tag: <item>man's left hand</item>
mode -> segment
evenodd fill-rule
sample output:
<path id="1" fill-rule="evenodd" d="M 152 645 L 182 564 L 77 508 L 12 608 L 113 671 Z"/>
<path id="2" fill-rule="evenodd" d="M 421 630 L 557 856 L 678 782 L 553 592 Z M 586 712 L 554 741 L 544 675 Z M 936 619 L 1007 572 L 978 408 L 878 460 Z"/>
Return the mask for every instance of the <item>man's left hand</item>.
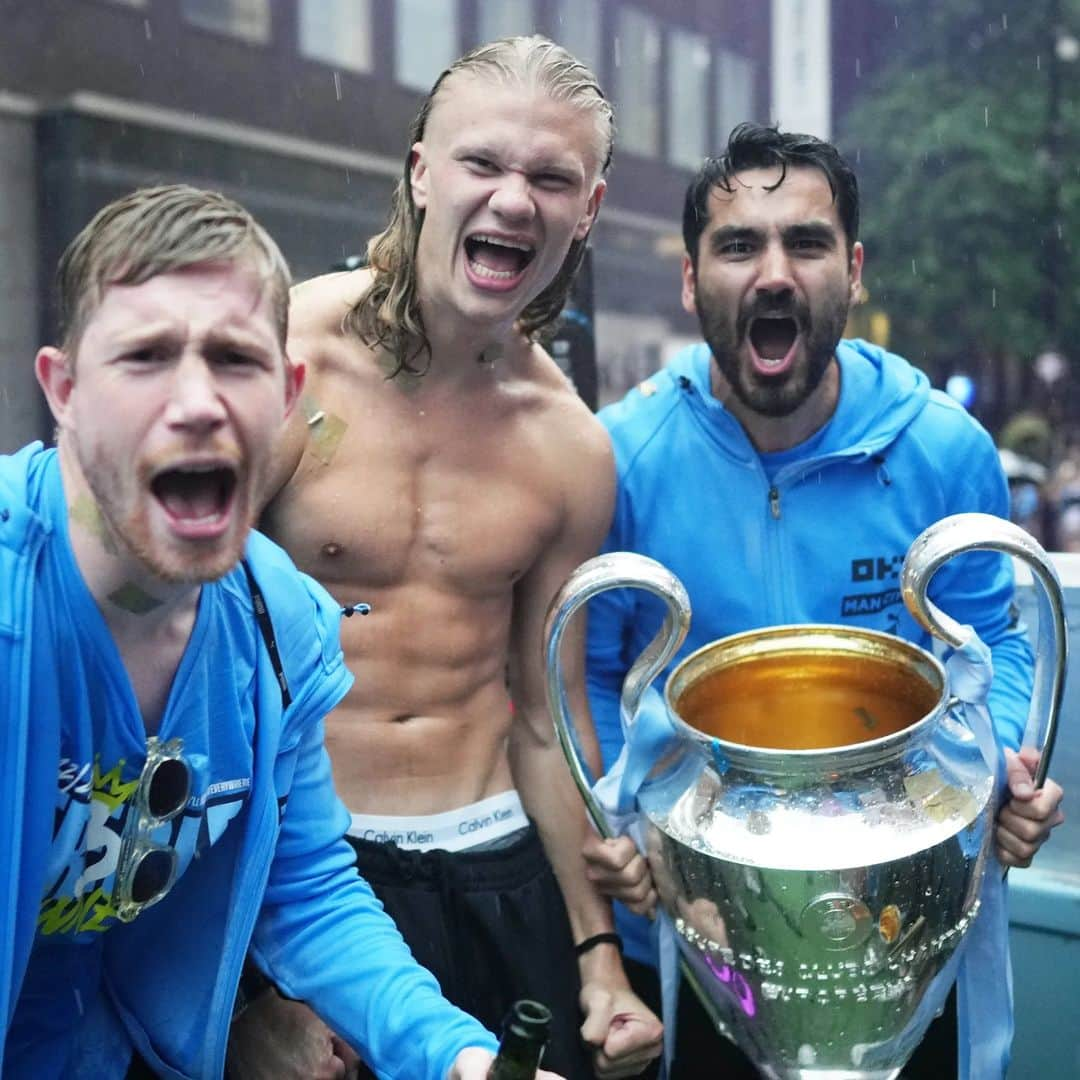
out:
<path id="1" fill-rule="evenodd" d="M 1006 782 L 1011 796 L 999 813 L 996 824 L 995 841 L 999 860 L 1004 867 L 1028 867 L 1037 852 L 1055 827 L 1064 821 L 1064 815 L 1060 808 L 1064 789 L 1048 777 L 1041 789 L 1036 789 L 1032 781 L 1041 755 L 1032 748 L 1024 748 L 1018 753 L 1006 748 L 1004 752 L 1006 764 Z"/>
<path id="2" fill-rule="evenodd" d="M 663 1028 L 659 1020 L 627 985 L 620 987 L 595 980 L 583 983 L 580 1000 L 586 1018 L 581 1030 L 582 1039 L 593 1048 L 593 1062 L 597 1076 L 606 1080 L 637 1075 L 661 1053 Z"/>

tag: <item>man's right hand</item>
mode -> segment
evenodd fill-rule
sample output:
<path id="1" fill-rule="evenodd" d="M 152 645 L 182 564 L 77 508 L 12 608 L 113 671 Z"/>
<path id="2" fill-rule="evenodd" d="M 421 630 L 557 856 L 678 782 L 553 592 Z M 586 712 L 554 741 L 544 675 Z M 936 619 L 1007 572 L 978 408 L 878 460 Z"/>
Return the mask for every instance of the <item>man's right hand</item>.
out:
<path id="1" fill-rule="evenodd" d="M 495 1056 L 489 1051 L 478 1048 L 466 1048 L 458 1054 L 446 1080 L 487 1080 Z M 544 1070 L 537 1070 L 535 1080 L 565 1080 L 560 1075 Z"/>
<path id="2" fill-rule="evenodd" d="M 658 897 L 648 863 L 638 850 L 633 840 L 626 836 L 605 839 L 590 831 L 583 846 L 583 853 L 586 863 L 586 877 L 604 894 L 622 902 L 632 912 L 654 917 Z"/>
<path id="3" fill-rule="evenodd" d="M 268 990 L 255 999 L 232 1023 L 228 1055 L 228 1073 L 234 1080 L 347 1080 L 358 1075 L 360 1058 L 320 1020 L 305 1004 L 283 998 L 273 990 Z"/>

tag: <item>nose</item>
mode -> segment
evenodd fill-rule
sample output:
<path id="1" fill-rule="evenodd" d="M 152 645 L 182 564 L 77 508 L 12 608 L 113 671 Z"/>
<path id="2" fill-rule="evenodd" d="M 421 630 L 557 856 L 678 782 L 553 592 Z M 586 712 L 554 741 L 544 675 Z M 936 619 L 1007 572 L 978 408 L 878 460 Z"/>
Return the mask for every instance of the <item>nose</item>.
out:
<path id="1" fill-rule="evenodd" d="M 171 426 L 195 432 L 210 432 L 222 425 L 228 417 L 213 368 L 204 357 L 188 353 L 177 364 L 174 370 L 166 413 L 166 420 Z"/>
<path id="2" fill-rule="evenodd" d="M 758 293 L 777 299 L 787 296 L 795 289 L 790 256 L 781 243 L 770 243 L 764 248 L 759 262 L 756 286 Z"/>
<path id="3" fill-rule="evenodd" d="M 528 179 L 520 173 L 507 171 L 499 175 L 489 200 L 489 206 L 500 218 L 510 221 L 519 222 L 531 220 L 535 212 L 535 208 Z"/>

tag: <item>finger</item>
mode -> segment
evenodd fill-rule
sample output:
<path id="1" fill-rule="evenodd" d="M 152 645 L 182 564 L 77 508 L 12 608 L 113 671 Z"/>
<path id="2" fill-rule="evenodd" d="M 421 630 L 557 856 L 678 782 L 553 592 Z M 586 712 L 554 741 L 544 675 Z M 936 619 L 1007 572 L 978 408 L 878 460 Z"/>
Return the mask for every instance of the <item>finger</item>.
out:
<path id="1" fill-rule="evenodd" d="M 1030 755 L 1021 756 L 1009 748 L 1004 748 L 1004 754 L 1006 771 L 1005 784 L 1013 798 L 1024 800 L 1034 798 L 1036 790 L 1032 781 L 1034 770 L 1029 768 Z"/>
<path id="2" fill-rule="evenodd" d="M 583 846 L 583 852 L 588 862 L 606 870 L 621 871 L 639 855 L 636 845 L 630 837 L 624 836 L 609 838 L 601 838 L 595 834 L 589 834 Z"/>

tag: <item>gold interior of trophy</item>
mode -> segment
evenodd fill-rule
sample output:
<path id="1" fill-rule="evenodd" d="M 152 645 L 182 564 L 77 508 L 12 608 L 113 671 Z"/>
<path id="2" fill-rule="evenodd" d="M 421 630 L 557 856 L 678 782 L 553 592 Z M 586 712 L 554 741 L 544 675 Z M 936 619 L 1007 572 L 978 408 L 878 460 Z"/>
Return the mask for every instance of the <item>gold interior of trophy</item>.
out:
<path id="1" fill-rule="evenodd" d="M 835 748 L 871 741 L 904 730 L 930 713 L 941 699 L 943 684 L 935 664 L 923 651 L 885 636 L 790 630 L 786 635 L 767 630 L 719 642 L 695 653 L 673 674 L 669 692 L 679 717 L 697 730 L 730 743 L 778 750 L 810 750 Z"/>

